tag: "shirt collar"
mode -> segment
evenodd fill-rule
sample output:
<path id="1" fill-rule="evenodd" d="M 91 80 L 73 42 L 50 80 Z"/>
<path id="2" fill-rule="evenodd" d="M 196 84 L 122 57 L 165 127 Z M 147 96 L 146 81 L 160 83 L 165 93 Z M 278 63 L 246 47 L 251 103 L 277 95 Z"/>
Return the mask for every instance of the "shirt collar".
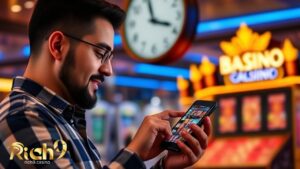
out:
<path id="1" fill-rule="evenodd" d="M 31 95 L 44 104 L 50 107 L 56 111 L 57 113 L 61 114 L 68 120 L 69 120 L 74 116 L 76 116 L 84 119 L 85 111 L 85 110 L 77 106 L 73 105 L 72 105 L 61 97 L 57 95 L 53 91 L 46 87 L 42 86 L 39 84 L 28 78 L 27 78 L 20 76 L 16 76 L 18 77 L 14 78 L 13 83 L 12 90 L 17 91 L 23 91 Z"/>

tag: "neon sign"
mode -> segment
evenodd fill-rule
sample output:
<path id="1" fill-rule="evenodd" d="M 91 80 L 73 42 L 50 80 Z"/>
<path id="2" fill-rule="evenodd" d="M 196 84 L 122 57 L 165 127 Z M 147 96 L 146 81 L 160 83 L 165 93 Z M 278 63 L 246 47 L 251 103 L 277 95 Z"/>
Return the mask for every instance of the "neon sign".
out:
<path id="1" fill-rule="evenodd" d="M 232 83 L 236 84 L 238 83 L 259 81 L 268 80 L 273 80 L 277 78 L 279 74 L 277 69 L 273 68 L 269 68 L 267 69 L 263 69 L 251 71 L 245 72 L 239 72 L 230 74 L 230 76 L 229 76 Z"/>
<path id="2" fill-rule="evenodd" d="M 285 60 L 283 53 L 279 48 L 273 48 L 275 49 L 265 51 L 264 53 L 260 52 L 256 52 L 254 53 L 250 52 L 246 53 L 241 57 L 240 56 L 236 56 L 232 58 L 228 56 L 221 56 L 220 59 L 220 71 L 221 75 L 226 75 L 239 71 L 248 71 L 265 68 L 272 68 L 270 67 L 278 68 L 282 66 Z"/>
<path id="3" fill-rule="evenodd" d="M 289 41 L 286 41 L 282 49 L 278 47 L 268 49 L 269 44 L 271 39 L 271 33 L 267 32 L 261 35 L 252 31 L 247 25 L 243 24 L 237 32 L 237 36 L 232 38 L 230 42 L 223 41 L 220 45 L 221 49 L 226 54 L 220 57 L 220 74 L 224 76 L 224 82 L 232 84 L 253 82 L 257 81 L 272 80 L 283 77 L 283 72 L 282 68 L 285 62 L 289 61 L 289 56 L 294 58 L 297 54 L 296 52 L 292 53 L 286 51 L 291 51 L 293 47 Z"/>

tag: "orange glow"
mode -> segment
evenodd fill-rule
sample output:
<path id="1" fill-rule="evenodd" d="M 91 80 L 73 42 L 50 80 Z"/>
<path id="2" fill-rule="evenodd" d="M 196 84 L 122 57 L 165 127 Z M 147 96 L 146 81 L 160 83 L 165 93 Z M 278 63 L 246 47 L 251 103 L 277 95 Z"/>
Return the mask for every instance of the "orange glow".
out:
<path id="1" fill-rule="evenodd" d="M 196 91 L 195 96 L 196 99 L 201 99 L 213 97 L 213 96 L 221 94 L 231 94 L 241 92 L 246 92 L 256 90 L 273 89 L 277 88 L 286 87 L 294 85 L 299 85 L 300 83 L 300 77 L 296 76 L 290 76 L 292 77 L 287 77 L 283 79 L 279 79 L 271 81 L 260 82 L 248 83 L 232 85 L 220 86 L 216 86 L 203 89 L 199 91 Z"/>
<path id="2" fill-rule="evenodd" d="M 10 91 L 12 86 L 12 81 L 13 83 L 12 79 L 2 78 L 0 78 L 0 92 L 9 92 Z"/>
<path id="3" fill-rule="evenodd" d="M 245 52 L 258 52 L 266 50 L 269 45 L 271 38 L 271 33 L 269 32 L 265 32 L 264 34 L 260 35 L 259 34 L 252 31 L 246 24 L 242 24 L 236 34 L 236 37 L 233 37 L 230 42 L 223 41 L 219 44 L 223 52 L 227 55 L 232 57 L 235 56 L 242 54 Z"/>
<path id="4" fill-rule="evenodd" d="M 210 75 L 214 74 L 214 73 L 216 70 L 216 66 L 212 63 L 211 63 L 207 57 L 203 57 L 202 62 L 202 64 L 200 66 L 200 72 L 204 75 Z"/>
<path id="5" fill-rule="evenodd" d="M 288 137 L 285 135 L 275 135 L 277 136 L 259 137 L 251 137 L 225 138 L 220 138 L 215 140 L 210 143 L 205 153 L 201 159 L 193 166 L 196 168 L 252 168 L 259 167 L 268 166 L 274 157 L 286 142 Z"/>
<path id="6" fill-rule="evenodd" d="M 184 97 L 188 96 L 188 92 L 187 90 L 189 85 L 188 80 L 185 80 L 182 76 L 178 76 L 180 77 L 177 77 L 177 88 L 178 88 L 180 93 L 180 97 Z"/>
<path id="7" fill-rule="evenodd" d="M 282 93 L 277 93 L 268 96 L 268 114 L 267 118 L 268 124 L 268 129 L 273 130 L 279 129 L 283 129 L 286 127 L 287 123 L 287 118 L 285 110 L 286 100 L 286 96 Z"/>
<path id="8" fill-rule="evenodd" d="M 289 39 L 285 39 L 284 43 L 283 48 L 282 50 L 285 57 L 285 59 L 288 63 L 289 62 L 296 60 L 298 56 L 298 50 L 294 47 L 292 43 Z"/>
<path id="9" fill-rule="evenodd" d="M 215 80 L 214 76 L 213 76 L 216 70 L 216 66 L 212 63 L 211 63 L 207 57 L 203 57 L 202 62 L 202 64 L 200 66 L 200 70 L 201 72 L 204 76 L 204 81 L 207 87 L 212 86 L 216 85 L 215 84 Z"/>
<path id="10" fill-rule="evenodd" d="M 200 90 L 202 87 L 201 83 L 202 75 L 200 71 L 198 70 L 197 65 L 193 64 L 191 65 L 190 66 L 190 79 L 193 84 L 194 91 L 195 90 Z"/>
<path id="11" fill-rule="evenodd" d="M 204 78 L 206 86 L 209 87 L 216 85 L 215 84 L 215 78 L 211 75 L 209 76 L 207 76 Z"/>
<path id="12" fill-rule="evenodd" d="M 237 129 L 237 120 L 236 109 L 236 105 L 237 103 L 235 98 L 224 98 L 222 99 L 221 99 L 219 104 L 220 108 L 219 107 L 220 112 L 220 116 L 218 120 L 219 124 L 219 131 L 222 133 L 228 133 L 235 132 Z"/>
<path id="13" fill-rule="evenodd" d="M 243 131 L 257 131 L 261 129 L 261 105 L 261 99 L 259 96 L 255 95 L 253 96 L 249 96 L 243 97 L 242 102 L 242 120 L 243 124 L 242 125 Z"/>
<path id="14" fill-rule="evenodd" d="M 286 62 L 286 66 L 285 66 L 287 74 L 287 75 L 292 76 L 292 75 L 296 75 L 296 71 L 297 67 L 296 63 L 293 61 L 296 61 L 298 56 L 298 50 L 294 47 L 292 43 L 289 39 L 285 39 L 283 47 L 283 50 L 282 48 L 285 58 Z"/>
<path id="15" fill-rule="evenodd" d="M 12 5 L 11 8 L 11 12 L 16 13 L 20 12 L 22 9 L 22 7 L 18 4 L 14 4 L 16 5 Z"/>
<path id="16" fill-rule="evenodd" d="M 200 71 L 198 70 L 196 65 L 195 64 L 191 64 L 190 67 L 190 80 L 193 82 L 199 82 L 201 80 L 202 76 Z"/>
<path id="17" fill-rule="evenodd" d="M 295 63 L 293 62 L 286 62 L 286 71 L 288 76 L 291 76 L 296 75 L 296 67 L 297 67 Z"/>
<path id="18" fill-rule="evenodd" d="M 26 9 L 30 9 L 34 7 L 34 2 L 32 1 L 26 1 L 24 4 L 24 6 Z"/>

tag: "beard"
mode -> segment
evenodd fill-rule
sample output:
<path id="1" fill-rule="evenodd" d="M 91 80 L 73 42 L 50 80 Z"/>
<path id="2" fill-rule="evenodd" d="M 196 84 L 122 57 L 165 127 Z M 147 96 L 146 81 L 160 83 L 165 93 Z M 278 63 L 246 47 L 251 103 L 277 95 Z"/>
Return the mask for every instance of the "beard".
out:
<path id="1" fill-rule="evenodd" d="M 75 103 L 77 105 L 84 109 L 90 109 L 94 107 L 96 103 L 97 99 L 96 94 L 92 96 L 89 92 L 88 87 L 88 83 L 84 86 L 80 86 L 74 82 L 72 74 L 72 70 L 74 70 L 75 66 L 75 58 L 74 60 L 75 53 L 73 48 L 70 48 L 67 55 L 66 56 L 65 62 L 64 62 L 61 70 L 59 73 L 59 77 L 62 82 Z"/>

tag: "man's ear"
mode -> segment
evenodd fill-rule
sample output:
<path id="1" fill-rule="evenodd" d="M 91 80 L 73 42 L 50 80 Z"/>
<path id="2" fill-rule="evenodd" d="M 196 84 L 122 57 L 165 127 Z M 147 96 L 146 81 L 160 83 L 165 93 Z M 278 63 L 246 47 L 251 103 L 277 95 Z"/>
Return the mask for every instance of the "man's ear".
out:
<path id="1" fill-rule="evenodd" d="M 67 52 L 63 50 L 67 50 L 67 44 L 65 38 L 65 37 L 62 32 L 58 31 L 54 31 L 56 32 L 52 32 L 50 36 L 49 35 L 48 44 L 49 51 L 54 59 L 59 60 L 60 60 L 64 57 L 63 55 Z"/>

